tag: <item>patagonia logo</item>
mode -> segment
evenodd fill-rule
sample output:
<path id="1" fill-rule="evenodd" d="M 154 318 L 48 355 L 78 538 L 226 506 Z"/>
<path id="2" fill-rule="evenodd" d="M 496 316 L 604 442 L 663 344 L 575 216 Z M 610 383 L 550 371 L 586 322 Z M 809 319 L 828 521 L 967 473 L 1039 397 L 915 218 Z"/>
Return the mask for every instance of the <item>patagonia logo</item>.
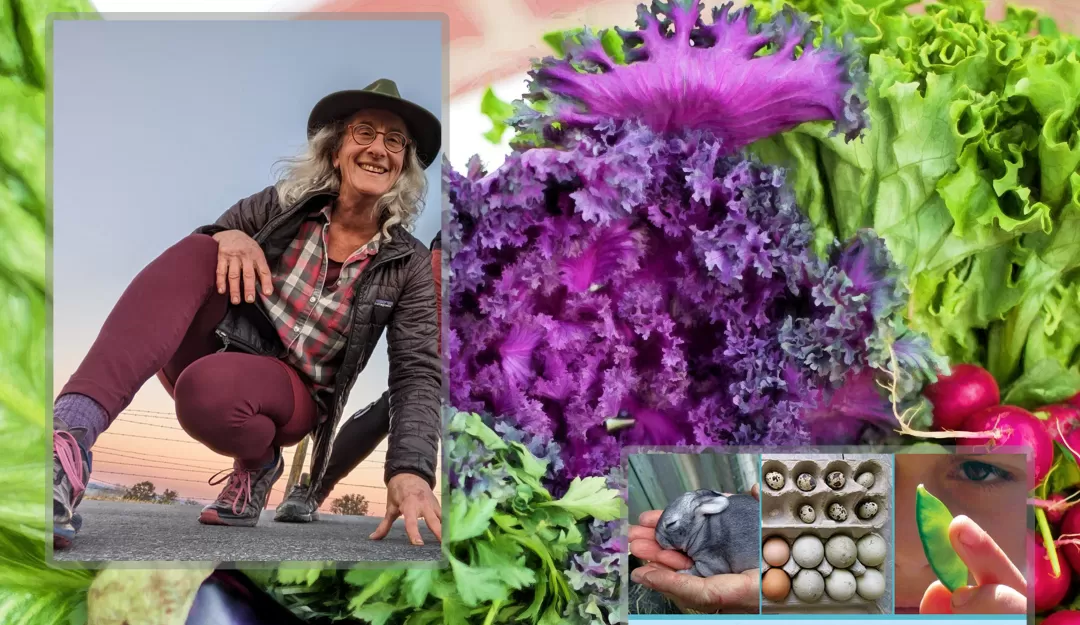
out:
<path id="1" fill-rule="evenodd" d="M 393 308 L 393 302 L 386 300 L 377 299 L 374 304 L 378 307 L 387 308 Z"/>

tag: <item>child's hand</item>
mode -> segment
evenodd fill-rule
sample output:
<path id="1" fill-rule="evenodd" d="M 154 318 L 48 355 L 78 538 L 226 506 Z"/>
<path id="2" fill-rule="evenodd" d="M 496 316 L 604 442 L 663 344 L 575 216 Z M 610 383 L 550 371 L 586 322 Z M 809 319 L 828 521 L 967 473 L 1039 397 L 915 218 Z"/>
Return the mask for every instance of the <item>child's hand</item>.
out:
<path id="1" fill-rule="evenodd" d="M 951 592 L 939 581 L 933 582 L 925 592 L 920 605 L 920 614 L 1027 614 L 1026 582 L 1022 574 L 990 536 L 967 516 L 957 516 L 949 526 L 950 542 L 975 579 L 976 586 L 967 586 Z"/>

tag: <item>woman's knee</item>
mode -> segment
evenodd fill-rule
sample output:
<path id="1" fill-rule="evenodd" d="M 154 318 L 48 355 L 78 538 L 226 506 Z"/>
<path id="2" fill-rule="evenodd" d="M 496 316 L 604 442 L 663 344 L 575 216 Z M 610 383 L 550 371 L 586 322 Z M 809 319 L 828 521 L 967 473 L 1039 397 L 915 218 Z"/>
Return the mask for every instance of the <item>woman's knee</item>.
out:
<path id="1" fill-rule="evenodd" d="M 176 406 L 176 413 L 182 427 L 192 435 L 200 435 L 232 429 L 241 426 L 237 412 L 241 407 L 237 400 L 227 379 L 227 368 L 222 366 L 215 354 L 197 360 L 185 368 L 178 377 L 174 386 L 173 393 Z"/>
<path id="2" fill-rule="evenodd" d="M 209 272 L 216 273 L 218 258 L 218 243 L 213 237 L 202 234 L 192 234 L 185 237 L 172 246 L 168 252 L 170 256 L 175 256 L 174 261 L 179 262 L 183 266 L 198 272 Z"/>

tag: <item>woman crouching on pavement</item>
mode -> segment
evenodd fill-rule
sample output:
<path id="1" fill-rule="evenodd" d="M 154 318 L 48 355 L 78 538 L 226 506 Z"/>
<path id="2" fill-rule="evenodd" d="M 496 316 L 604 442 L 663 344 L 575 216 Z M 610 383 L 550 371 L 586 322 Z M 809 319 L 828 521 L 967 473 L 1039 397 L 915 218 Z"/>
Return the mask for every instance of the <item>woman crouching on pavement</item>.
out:
<path id="1" fill-rule="evenodd" d="M 217 500 L 203 509 L 198 521 L 206 524 L 256 526 L 273 485 L 283 473 L 282 447 L 294 445 L 313 432 L 315 453 L 314 478 L 321 479 L 333 434 L 354 382 L 364 369 L 385 328 L 388 334 L 392 422 L 385 471 L 389 503 L 399 509 L 420 510 L 438 506 L 432 492 L 440 431 L 439 398 L 442 377 L 429 251 L 408 232 L 423 205 L 426 189 L 425 171 L 441 148 L 441 124 L 429 111 L 400 97 L 393 82 L 382 78 L 364 89 L 338 92 L 321 99 L 309 115 L 307 151 L 288 166 L 277 184 L 236 203 L 213 224 L 201 228 L 162 253 L 136 276 L 107 318 L 93 346 L 54 403 L 54 545 L 67 548 L 82 523 L 77 510 L 90 475 L 93 442 L 129 404 L 138 390 L 155 374 L 174 398 L 177 417 L 184 431 L 214 451 L 235 459 L 231 473 L 212 484 L 226 482 Z"/>
<path id="2" fill-rule="evenodd" d="M 275 512 L 275 520 L 282 522 L 307 523 L 318 520 L 318 511 L 338 483 L 372 453 L 390 431 L 390 392 L 388 389 L 373 403 L 355 413 L 345 421 L 336 435 L 326 470 L 320 482 L 302 481 L 293 488 Z M 398 516 L 405 516 L 407 533 L 414 544 L 423 544 L 417 523 L 410 521 L 415 518 L 415 511 L 400 510 L 388 505 L 385 518 L 370 538 L 381 539 L 387 535 L 392 524 Z M 441 233 L 430 243 L 432 273 L 434 278 L 441 350 Z M 437 537 L 441 537 L 441 510 L 437 504 L 430 510 L 420 509 L 419 513 Z"/>

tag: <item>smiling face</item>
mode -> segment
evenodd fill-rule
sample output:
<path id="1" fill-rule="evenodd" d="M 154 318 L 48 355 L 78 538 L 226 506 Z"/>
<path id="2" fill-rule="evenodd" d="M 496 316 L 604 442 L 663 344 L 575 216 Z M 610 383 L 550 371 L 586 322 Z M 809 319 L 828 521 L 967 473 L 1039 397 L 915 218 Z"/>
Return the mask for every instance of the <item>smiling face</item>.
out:
<path id="1" fill-rule="evenodd" d="M 347 130 L 340 146 L 333 159 L 333 165 L 341 173 L 341 195 L 348 198 L 379 197 L 388 192 L 402 174 L 407 149 L 394 153 L 386 148 L 386 133 L 397 132 L 409 136 L 405 123 L 399 116 L 388 111 L 376 109 L 369 109 L 358 112 L 345 125 L 366 124 L 374 128 L 379 133 L 369 145 L 362 145 L 357 142 L 351 131 Z"/>
<path id="2" fill-rule="evenodd" d="M 921 483 L 944 503 L 953 516 L 966 515 L 985 530 L 997 543 L 1017 568 L 1024 572 L 1026 564 L 1026 537 L 1027 463 L 1024 455 L 999 453 L 972 455 L 946 455 L 900 454 L 896 456 L 895 526 L 896 532 L 895 569 L 896 613 L 917 613 L 923 595 L 929 585 L 937 579 L 923 552 L 915 518 L 915 496 L 917 486 Z"/>

